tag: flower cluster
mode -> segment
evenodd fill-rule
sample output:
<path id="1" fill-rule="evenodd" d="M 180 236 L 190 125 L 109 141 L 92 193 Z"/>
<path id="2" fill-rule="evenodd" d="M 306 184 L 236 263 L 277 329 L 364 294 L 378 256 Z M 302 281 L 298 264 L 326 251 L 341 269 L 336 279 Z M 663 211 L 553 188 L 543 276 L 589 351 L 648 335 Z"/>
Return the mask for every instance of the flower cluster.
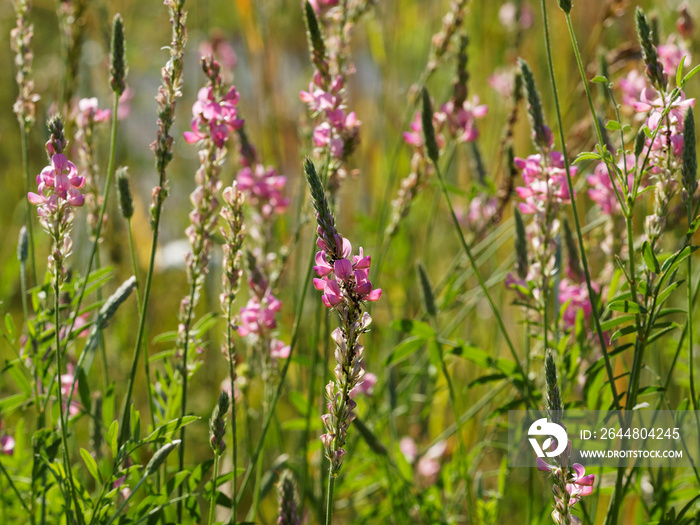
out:
<path id="1" fill-rule="evenodd" d="M 282 309 L 282 302 L 278 299 L 268 290 L 265 294 L 262 299 L 256 296 L 252 297 L 245 306 L 240 309 L 240 323 L 238 327 L 238 334 L 243 337 L 253 335 L 262 340 L 269 341 L 270 355 L 273 358 L 288 358 L 290 351 L 290 347 L 279 340 L 270 335 L 278 326 L 274 315 Z"/>
<path id="2" fill-rule="evenodd" d="M 66 372 L 60 376 L 60 385 L 62 397 L 64 401 L 63 411 L 66 411 L 65 402 L 66 404 L 70 398 L 70 404 L 67 412 L 69 417 L 72 417 L 80 413 L 81 409 L 81 405 L 77 400 L 73 399 L 78 389 L 78 381 L 74 373 L 74 366 L 70 363 L 68 363 Z"/>
<path id="3" fill-rule="evenodd" d="M 323 75 L 316 73 L 308 91 L 300 91 L 300 99 L 306 103 L 312 116 L 321 121 L 315 128 L 313 132 L 314 145 L 321 150 L 328 150 L 334 158 L 340 161 L 346 160 L 353 151 L 359 142 L 359 128 L 361 124 L 354 111 L 348 113 L 346 107 L 344 99 L 344 82 L 342 76 L 336 76 L 325 90 Z"/>
<path id="4" fill-rule="evenodd" d="M 52 135 L 46 145 L 51 164 L 44 168 L 37 177 L 38 193 L 28 192 L 28 198 L 31 203 L 37 206 L 41 224 L 53 240 L 52 252 L 49 258 L 49 272 L 63 280 L 65 270 L 63 264 L 64 259 L 70 254 L 72 247 L 70 232 L 73 219 L 73 208 L 83 205 L 85 198 L 80 189 L 85 185 L 85 178 L 78 175 L 77 167 L 62 153 L 67 143 L 63 134 L 63 124 L 59 117 L 55 117 L 49 121 L 49 129 Z"/>
<path id="5" fill-rule="evenodd" d="M 319 238 L 316 245 L 322 250 L 316 253 L 314 270 L 320 278 L 314 280 L 314 285 L 317 290 L 323 291 L 322 301 L 326 307 L 332 308 L 344 303 L 357 305 L 362 301 L 377 301 L 381 295 L 381 289 L 373 289 L 368 277 L 371 260 L 371 256 L 365 256 L 361 247 L 359 254 L 352 257 L 352 262 L 348 259 L 352 251 L 352 246 L 348 240 L 337 234 L 336 246 L 329 249 L 319 232 Z M 342 258 L 337 258 L 338 249 L 340 249 Z"/>
<path id="6" fill-rule="evenodd" d="M 531 155 L 525 159 L 516 157 L 515 162 L 516 167 L 521 171 L 526 186 L 516 188 L 516 193 L 524 202 L 519 203 L 519 208 L 523 214 L 554 214 L 562 204 L 568 204 L 571 199 L 567 184 L 563 155 L 559 152 L 553 151 L 546 156 L 539 154 Z M 577 167 L 570 167 L 571 176 L 576 175 Z"/>
<path id="7" fill-rule="evenodd" d="M 33 59 L 33 53 L 30 46 L 33 33 L 33 25 L 29 23 L 29 3 L 25 0 L 18 0 L 14 2 L 17 23 L 10 33 L 10 43 L 11 49 L 15 54 L 15 63 L 17 67 L 16 80 L 19 90 L 18 96 L 12 108 L 25 132 L 35 123 L 36 104 L 40 98 L 38 94 L 34 93 L 34 82 L 30 77 Z"/>
<path id="8" fill-rule="evenodd" d="M 323 291 L 322 299 L 325 306 L 334 310 L 339 314 L 340 324 L 331 334 L 336 346 L 334 354 L 337 363 L 334 371 L 335 381 L 330 381 L 326 388 L 329 413 L 322 417 L 326 432 L 321 438 L 330 466 L 331 475 L 336 476 L 340 470 L 346 452 L 343 448 L 346 441 L 349 424 L 354 418 L 353 411 L 356 405 L 351 393 L 361 382 L 366 372 L 362 364 L 365 349 L 359 342 L 360 336 L 368 330 L 372 321 L 371 317 L 364 309 L 364 301 L 376 301 L 381 297 L 382 289 L 374 289 L 367 276 L 372 259 L 361 251 L 351 259 L 352 248 L 350 242 L 339 234 L 335 227 L 335 220 L 331 212 L 325 192 L 312 162 L 307 159 L 304 166 L 311 194 L 318 227 L 317 245 L 320 249 L 316 256 L 315 271 L 320 278 L 314 280 L 315 289 Z"/>
<path id="9" fill-rule="evenodd" d="M 287 180 L 285 176 L 279 175 L 276 169 L 271 166 L 266 167 L 262 164 L 257 163 L 252 166 L 244 166 L 237 174 L 238 187 L 248 195 L 250 201 L 258 210 L 262 219 L 269 219 L 274 215 L 283 214 L 289 204 L 289 198 L 283 196 L 283 190 L 285 189 Z"/>
<path id="10" fill-rule="evenodd" d="M 197 100 L 194 104 L 192 110 L 194 116 L 191 122 L 192 131 L 184 132 L 184 139 L 191 144 L 210 138 L 218 148 L 223 148 L 230 132 L 240 128 L 243 124 L 243 120 L 239 119 L 236 106 L 239 99 L 239 94 L 233 85 L 223 97 L 218 97 L 215 92 L 214 86 L 210 85 L 199 89 Z"/>
<path id="11" fill-rule="evenodd" d="M 195 121 L 199 121 L 198 115 L 206 114 L 202 117 L 201 137 L 191 142 L 202 141 L 199 153 L 200 165 L 195 175 L 196 187 L 189 197 L 194 209 L 189 213 L 190 224 L 185 231 L 191 247 L 185 258 L 188 281 L 191 288 L 180 304 L 177 345 L 178 353 L 182 353 L 185 367 L 190 366 L 187 362 L 187 351 L 191 341 L 190 327 L 208 268 L 209 261 L 213 247 L 213 238 L 218 217 L 217 210 L 219 205 L 218 196 L 222 184 L 219 178 L 221 167 L 226 155 L 226 149 L 221 141 L 228 137 L 228 130 L 224 133 L 217 127 L 215 115 L 222 108 L 217 94 L 223 90 L 219 64 L 211 58 L 203 58 L 202 63 L 204 71 L 209 80 L 208 85 L 199 92 L 199 100 L 194 104 Z M 235 88 L 231 88 L 227 94 L 235 93 Z M 206 100 L 201 99 L 204 92 Z M 183 369 L 182 374 L 188 373 Z"/>
<path id="12" fill-rule="evenodd" d="M 440 459 L 444 456 L 447 449 L 447 442 L 443 440 L 439 441 L 428 449 L 422 456 L 418 457 L 418 451 L 415 441 L 409 437 L 403 437 L 399 443 L 399 448 L 409 464 L 415 465 L 416 472 L 420 480 L 427 485 L 433 485 L 437 480 L 441 467 Z"/>
<path id="13" fill-rule="evenodd" d="M 280 272 L 279 261 L 284 258 L 275 252 L 266 252 L 271 244 L 275 217 L 284 213 L 289 204 L 289 199 L 283 196 L 287 181 L 285 176 L 281 175 L 271 166 L 266 167 L 260 160 L 257 150 L 249 141 L 244 129 L 242 127 L 239 131 L 239 151 L 242 167 L 236 175 L 237 186 L 253 206 L 251 221 L 250 236 L 255 245 L 247 254 L 248 280 L 253 295 L 240 313 L 239 335 L 248 337 L 262 349 L 263 376 L 267 376 L 275 365 L 274 360 L 288 357 L 291 347 L 272 335 L 277 326 L 275 315 L 282 310 L 282 302 L 274 296 L 277 276 Z"/>
<path id="14" fill-rule="evenodd" d="M 556 524 L 561 524 L 580 525 L 582 522 L 580 518 L 571 514 L 571 508 L 583 497 L 589 495 L 593 492 L 594 474 L 586 475 L 584 466 L 575 462 L 570 469 L 563 469 L 553 465 L 549 465 L 540 458 L 537 458 L 537 470 L 549 472 L 553 475 L 555 482 L 553 486 L 553 490 L 555 497 L 555 508 L 552 513 L 552 517 Z"/>
<path id="15" fill-rule="evenodd" d="M 676 70 L 685 58 L 684 66 L 689 66 L 690 56 L 686 47 L 676 35 L 670 35 L 665 44 L 654 45 L 646 17 L 642 11 L 637 11 L 637 31 L 642 46 L 647 80 L 633 70 L 621 84 L 623 91 L 623 101 L 630 106 L 640 119 L 644 119 L 652 135 L 645 138 L 641 157 L 645 163 L 643 167 L 650 170 L 655 197 L 653 213 L 647 216 L 645 227 L 647 237 L 654 246 L 665 229 L 672 199 L 676 195 L 678 187 L 677 177 L 681 169 L 684 138 L 684 115 L 686 110 L 694 106 L 694 99 L 687 99 L 682 91 L 676 97 L 667 80 L 675 77 Z"/>
<path id="16" fill-rule="evenodd" d="M 88 212 L 87 222 L 89 230 L 92 236 L 96 234 L 103 198 L 100 194 L 97 182 L 99 170 L 96 157 L 95 130 L 95 124 L 108 121 L 112 111 L 100 109 L 97 98 L 84 98 L 79 101 L 75 114 L 75 121 L 77 126 L 76 141 L 78 148 L 80 172 L 85 176 L 85 201 Z M 106 222 L 108 218 L 106 212 L 102 221 Z"/>

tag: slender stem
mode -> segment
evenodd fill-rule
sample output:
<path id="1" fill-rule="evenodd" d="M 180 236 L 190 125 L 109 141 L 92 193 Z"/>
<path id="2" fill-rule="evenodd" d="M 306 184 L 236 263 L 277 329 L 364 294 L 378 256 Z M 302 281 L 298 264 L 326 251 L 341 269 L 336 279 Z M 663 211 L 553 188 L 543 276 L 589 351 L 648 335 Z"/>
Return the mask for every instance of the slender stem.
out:
<path id="1" fill-rule="evenodd" d="M 128 496 L 120 505 L 107 523 L 106 525 L 111 525 L 118 517 L 131 499 L 134 495 L 140 488 L 147 478 L 147 475 L 143 475 L 137 483 L 133 490 L 129 494 Z"/>
<path id="2" fill-rule="evenodd" d="M 73 478 L 69 455 L 67 433 L 67 423 L 68 419 L 65 414 L 69 411 L 69 406 L 63 407 L 63 401 L 62 386 L 60 382 L 60 378 L 62 374 L 62 366 L 60 336 L 60 286 L 59 282 L 61 269 L 56 267 L 54 282 L 54 293 L 55 297 L 54 306 L 55 311 L 54 319 L 55 325 L 54 325 L 56 349 L 56 374 L 59 379 L 57 386 L 59 407 L 59 421 L 61 438 L 63 450 L 63 458 L 64 466 L 69 482 L 72 496 L 75 507 L 75 513 L 77 517 L 81 515 Z M 70 517 L 70 504 L 66 510 L 66 516 Z M 68 518 L 69 523 L 73 520 Z"/>
<path id="3" fill-rule="evenodd" d="M 485 282 L 478 268 L 472 253 L 465 239 L 458 220 L 454 211 L 444 179 L 438 162 L 433 161 L 433 165 L 435 169 L 442 192 L 450 213 L 454 226 L 466 255 L 473 269 L 474 273 L 496 319 L 501 332 L 506 342 L 514 361 L 517 371 L 523 379 L 523 383 L 525 390 L 522 392 L 525 398 L 526 403 L 530 404 L 533 400 L 530 388 L 530 382 L 523 369 L 499 311 L 492 299 Z"/>
<path id="4" fill-rule="evenodd" d="M 447 384 L 453 415 L 457 429 L 458 437 L 459 457 L 458 466 L 461 477 L 465 480 L 467 497 L 468 519 L 467 523 L 471 523 L 474 521 L 471 492 L 471 482 L 468 475 L 467 465 L 465 465 L 466 451 L 464 440 L 463 426 L 457 405 L 457 397 L 452 379 L 448 371 L 444 357 L 442 343 L 435 339 L 434 343 L 437 347 L 441 365 L 441 368 Z M 439 331 L 436 315 L 431 316 L 433 328 L 436 334 L 440 332 Z"/>
<path id="5" fill-rule="evenodd" d="M 38 285 L 36 268 L 34 239 L 33 232 L 32 209 L 31 204 L 26 196 L 32 183 L 29 170 L 28 151 L 27 129 L 25 123 L 20 123 L 20 132 L 22 156 L 23 167 L 25 178 L 25 199 L 27 207 L 27 225 L 29 241 L 29 251 L 30 255 L 33 280 L 34 285 Z"/>
<path id="6" fill-rule="evenodd" d="M 75 311 L 71 318 L 69 328 L 66 333 L 71 334 L 78 316 L 85 294 L 90 275 L 99 245 L 99 241 L 109 198 L 110 190 L 112 186 L 115 170 L 115 163 L 117 132 L 117 116 L 119 104 L 119 96 L 115 93 L 113 97 L 112 122 L 107 177 L 104 189 L 103 198 L 100 214 L 95 231 L 95 236 L 92 245 L 86 269 L 84 273 L 84 277 L 75 307 Z"/>
<path id="7" fill-rule="evenodd" d="M 137 310 L 140 318 L 142 310 L 141 280 L 140 282 L 139 272 L 133 235 L 132 221 L 128 218 L 127 225 L 133 274 L 136 279 L 136 285 L 135 289 L 137 302 Z M 150 365 L 148 352 L 144 351 L 144 369 L 146 380 L 147 391 L 151 423 L 154 430 L 156 425 L 155 416 L 155 404 L 151 387 Z M 160 480 L 158 474 L 156 479 Z"/>
<path id="8" fill-rule="evenodd" d="M 554 74 L 551 52 L 545 0 L 542 0 L 541 4 L 543 13 L 545 32 L 545 45 L 548 59 L 549 73 L 553 91 L 563 157 L 564 161 L 568 191 L 571 197 L 572 212 L 589 299 L 592 308 L 591 313 L 595 325 L 599 343 L 603 356 L 613 401 L 613 406 L 619 411 L 621 406 L 615 382 L 613 369 L 607 349 L 607 344 L 600 323 L 600 315 L 596 299 L 596 293 L 593 288 L 587 254 L 585 250 L 578 211 L 574 193 L 573 183 L 571 177 L 570 166 L 567 153 L 560 107 Z M 581 77 L 589 104 L 589 108 L 594 122 L 600 144 L 604 144 L 604 142 L 593 103 L 571 21 L 570 16 L 566 14 L 567 25 L 572 45 Z"/>
<path id="9" fill-rule="evenodd" d="M 163 200 L 159 196 L 154 213 L 153 231 L 151 249 L 150 260 L 145 283 L 142 304 L 140 310 L 140 316 L 130 374 L 127 385 L 127 390 L 124 403 L 121 421 L 121 429 L 119 441 L 120 447 L 128 438 L 128 427 L 127 423 L 130 413 L 130 407 L 135 377 L 138 364 L 139 354 L 142 345 L 145 328 L 146 316 L 152 281 L 155 265 L 155 259 L 158 241 L 159 224 L 161 219 L 162 205 Z"/>
<path id="10" fill-rule="evenodd" d="M 228 309 L 227 330 L 227 336 L 229 352 L 229 369 L 231 393 L 231 417 L 232 422 L 231 426 L 232 438 L 232 465 L 233 470 L 232 485 L 232 493 L 234 497 L 232 499 L 232 512 L 230 521 L 231 525 L 235 525 L 237 517 L 237 502 L 235 496 L 237 492 L 237 472 L 238 468 L 237 461 L 237 432 L 236 409 L 235 382 L 235 356 L 233 349 L 231 327 L 231 308 Z"/>
<path id="11" fill-rule="evenodd" d="M 218 478 L 219 462 L 219 454 L 215 452 L 214 467 L 214 473 L 212 483 L 212 493 L 210 501 L 209 517 L 208 524 L 213 525 L 216 505 L 217 483 Z"/>
<path id="12" fill-rule="evenodd" d="M 0 461 L 0 468 L 7 479 L 12 489 L 15 493 L 19 501 L 24 509 L 31 518 L 32 524 L 34 521 L 34 514 L 30 510 L 23 498 L 21 494 L 18 490 L 9 474 L 5 468 L 5 466 Z"/>
<path id="13" fill-rule="evenodd" d="M 234 495 L 234 500 L 237 505 L 240 505 L 243 494 L 250 480 L 253 469 L 261 452 L 264 440 L 272 420 L 276 405 L 281 395 L 287 373 L 292 360 L 293 353 L 296 347 L 306 294 L 310 280 L 315 250 L 311 250 L 305 278 L 297 299 L 295 321 L 293 327 L 290 345 L 290 353 L 280 373 L 280 378 L 275 391 L 264 421 L 260 437 L 255 448 L 241 484 L 238 495 Z"/>
<path id="14" fill-rule="evenodd" d="M 330 467 L 329 469 L 328 482 L 326 500 L 326 504 L 325 525 L 332 525 L 333 503 L 333 497 L 335 481 L 335 477 L 332 473 Z"/>
<path id="15" fill-rule="evenodd" d="M 692 273 L 692 256 L 687 256 L 687 271 L 688 277 L 687 290 L 688 344 L 689 374 L 689 382 L 691 397 L 691 405 L 696 412 L 695 416 L 697 421 L 698 402 L 695 388 L 694 371 L 693 330 L 693 320 Z M 692 196 L 689 195 L 687 205 L 688 224 L 690 228 L 693 219 L 692 212 Z"/>

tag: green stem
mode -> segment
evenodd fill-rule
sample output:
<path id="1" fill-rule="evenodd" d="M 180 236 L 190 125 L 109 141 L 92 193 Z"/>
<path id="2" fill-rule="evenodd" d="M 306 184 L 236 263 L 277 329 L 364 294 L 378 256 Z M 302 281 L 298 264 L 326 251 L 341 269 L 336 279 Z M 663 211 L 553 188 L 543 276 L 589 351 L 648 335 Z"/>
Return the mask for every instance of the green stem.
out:
<path id="1" fill-rule="evenodd" d="M 29 170 L 27 129 L 25 123 L 20 123 L 20 132 L 22 156 L 23 167 L 25 178 L 25 199 L 27 207 L 27 226 L 29 241 L 29 251 L 31 259 L 31 264 L 33 280 L 34 285 L 38 285 L 36 268 L 34 238 L 33 233 L 32 206 L 27 197 L 28 192 L 31 187 L 32 182 Z"/>
<path id="2" fill-rule="evenodd" d="M 118 518 L 122 511 L 126 506 L 134 495 L 140 488 L 147 478 L 147 474 L 144 474 L 133 489 L 128 496 L 120 505 L 110 519 L 105 525 L 110 525 Z"/>
<path id="3" fill-rule="evenodd" d="M 696 411 L 695 417 L 698 418 L 698 402 L 695 389 L 694 370 L 693 332 L 693 320 L 692 273 L 692 256 L 688 256 L 687 261 L 687 271 L 688 275 L 687 292 L 688 324 L 688 347 L 689 369 L 689 380 L 691 397 L 693 410 Z M 692 196 L 689 196 L 687 205 L 688 223 L 689 227 L 693 220 L 691 206 L 692 208 Z"/>
<path id="4" fill-rule="evenodd" d="M 333 503 L 333 497 L 335 481 L 335 477 L 332 473 L 330 467 L 329 469 L 328 482 L 326 500 L 326 504 L 325 525 L 332 525 Z"/>
<path id="5" fill-rule="evenodd" d="M 9 474 L 5 468 L 1 461 L 0 463 L 0 468 L 7 479 L 11 487 L 15 493 L 20 503 L 27 513 L 31 518 L 32 524 L 34 521 L 34 516 L 27 505 L 23 498 L 21 494 L 18 490 Z"/>
<path id="6" fill-rule="evenodd" d="M 80 291 L 67 333 L 71 334 L 80 311 L 81 305 L 84 298 L 90 275 L 99 245 L 99 241 L 109 198 L 110 191 L 113 181 L 115 170 L 115 163 L 117 132 L 117 115 L 119 104 L 119 96 L 115 93 L 113 97 L 112 122 L 107 177 L 104 189 L 103 200 L 95 232 L 95 237 L 92 244 L 91 250 Z"/>
<path id="7" fill-rule="evenodd" d="M 236 505 L 240 505 L 243 493 L 247 487 L 251 477 L 253 469 L 261 452 L 264 440 L 272 420 L 276 405 L 281 395 L 285 379 L 289 369 L 297 342 L 306 294 L 310 280 L 312 267 L 315 254 L 315 250 L 311 250 L 305 278 L 297 299 L 295 321 L 293 327 L 290 345 L 290 353 L 280 373 L 280 378 L 275 391 L 264 421 L 260 437 L 258 441 L 243 479 L 238 494 L 233 496 Z"/>
<path id="8" fill-rule="evenodd" d="M 140 288 L 141 284 L 136 256 L 136 251 L 133 237 L 132 224 L 131 219 L 127 219 L 127 225 L 133 274 L 136 279 L 136 285 L 135 289 L 137 302 L 137 310 L 140 319 L 142 309 L 142 297 Z M 144 351 L 144 368 L 146 379 L 147 393 L 150 412 L 151 426 L 155 429 L 156 424 L 155 419 L 155 404 L 153 399 L 152 390 L 150 386 L 150 365 L 148 353 Z M 159 475 L 157 479 L 159 480 Z"/>
<path id="9" fill-rule="evenodd" d="M 79 523 L 83 522 L 79 518 L 81 515 L 77 493 L 75 489 L 69 455 L 67 433 L 67 425 L 68 419 L 66 415 L 69 409 L 67 405 L 64 410 L 62 389 L 60 378 L 62 374 L 62 366 L 60 336 L 60 285 L 59 283 L 61 268 L 56 268 L 56 274 L 54 280 L 54 293 L 55 297 L 54 306 L 54 325 L 56 349 L 56 374 L 59 379 L 56 386 L 58 394 L 59 410 L 59 418 L 60 432 L 63 450 L 63 459 L 65 471 L 69 481 L 73 502 L 75 506 L 75 513 Z M 66 510 L 66 514 L 69 524 L 72 520 L 70 517 L 70 504 Z"/>
<path id="10" fill-rule="evenodd" d="M 530 389 L 530 382 L 524 371 L 499 311 L 492 299 L 485 282 L 478 268 L 470 248 L 467 244 L 450 200 L 448 191 L 438 162 L 434 159 L 432 162 L 435 169 L 442 192 L 450 213 L 454 226 L 466 255 L 473 269 L 474 273 L 496 319 L 500 330 L 506 342 L 514 361 L 518 373 L 523 379 L 524 389 L 523 393 L 526 403 L 534 405 L 534 401 L 532 393 Z"/>
<path id="11" fill-rule="evenodd" d="M 232 463 L 233 467 L 232 488 L 232 513 L 230 521 L 231 525 L 235 525 L 237 517 L 237 504 L 235 496 L 237 492 L 237 434 L 235 384 L 235 355 L 233 352 L 233 348 L 231 328 L 231 308 L 229 308 L 227 322 L 227 336 L 229 351 L 229 367 L 231 394 L 231 412 L 232 422 L 231 426 L 232 438 Z"/>
<path id="12" fill-rule="evenodd" d="M 444 358 L 442 345 L 437 339 L 433 342 L 437 347 L 442 371 L 447 384 L 453 415 L 457 429 L 458 437 L 459 457 L 458 466 L 461 477 L 465 480 L 466 488 L 468 515 L 468 523 L 474 522 L 471 491 L 471 481 L 469 478 L 467 466 L 465 465 L 466 451 L 464 440 L 464 436 L 463 427 L 460 414 L 457 407 L 457 397 L 452 379 L 448 371 Z M 431 317 L 433 328 L 437 335 L 439 332 L 436 316 L 432 315 Z"/>
<path id="13" fill-rule="evenodd" d="M 218 478 L 219 462 L 219 454 L 215 453 L 214 465 L 214 469 L 212 492 L 210 503 L 209 516 L 208 524 L 213 525 L 216 505 L 217 483 Z"/>
<path id="14" fill-rule="evenodd" d="M 614 374 L 607 348 L 606 340 L 600 325 L 600 314 L 596 300 L 596 293 L 593 288 L 587 255 L 585 250 L 576 201 L 574 195 L 574 187 L 571 177 L 570 166 L 567 153 L 560 107 L 556 85 L 553 66 L 545 0 L 541 0 L 541 5 L 543 14 L 545 37 L 545 45 L 547 54 L 550 79 L 554 96 L 556 113 L 565 168 L 568 191 L 571 197 L 572 212 L 589 299 L 592 308 L 591 315 L 594 321 L 600 346 L 604 359 L 606 371 L 613 399 L 613 405 L 618 411 L 620 408 L 620 402 L 614 379 Z M 571 23 L 570 15 L 566 14 L 567 24 L 572 45 L 588 101 L 591 114 L 594 121 L 600 144 L 604 143 L 587 81 L 580 54 Z"/>

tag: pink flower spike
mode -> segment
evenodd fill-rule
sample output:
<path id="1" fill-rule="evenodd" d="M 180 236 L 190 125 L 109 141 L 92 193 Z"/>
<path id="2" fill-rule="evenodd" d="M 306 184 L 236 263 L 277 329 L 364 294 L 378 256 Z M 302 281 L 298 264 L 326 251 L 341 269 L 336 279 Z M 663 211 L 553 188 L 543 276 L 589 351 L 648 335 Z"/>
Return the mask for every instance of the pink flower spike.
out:
<path id="1" fill-rule="evenodd" d="M 277 339 L 273 339 L 271 343 L 271 357 L 276 359 L 277 358 L 288 358 L 290 354 L 290 346 L 285 344 L 281 341 Z"/>

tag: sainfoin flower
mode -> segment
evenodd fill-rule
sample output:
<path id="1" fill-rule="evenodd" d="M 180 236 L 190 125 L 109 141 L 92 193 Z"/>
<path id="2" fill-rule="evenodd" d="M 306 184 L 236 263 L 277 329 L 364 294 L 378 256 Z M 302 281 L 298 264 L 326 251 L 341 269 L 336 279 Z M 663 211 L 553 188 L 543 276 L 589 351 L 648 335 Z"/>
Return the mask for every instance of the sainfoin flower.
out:
<path id="1" fill-rule="evenodd" d="M 13 455 L 15 446 L 15 440 L 12 436 L 8 435 L 2 435 L 0 438 L 0 454 Z M 3 425 L 2 420 L 0 420 L 0 432 L 2 431 Z"/>
<path id="2" fill-rule="evenodd" d="M 49 166 L 45 167 L 37 177 L 38 193 L 28 192 L 29 202 L 38 206 L 40 215 L 45 216 L 55 212 L 62 203 L 72 206 L 82 206 L 85 197 L 78 190 L 83 187 L 85 181 L 84 177 L 79 176 L 77 169 L 73 163 L 69 161 L 63 153 L 53 155 Z"/>
<path id="3" fill-rule="evenodd" d="M 532 155 L 524 159 L 515 157 L 515 166 L 521 171 L 526 186 L 516 188 L 517 195 L 525 201 L 518 205 L 522 213 L 531 214 L 544 211 L 547 206 L 569 203 L 571 198 L 567 184 L 563 155 L 559 152 L 554 151 L 549 154 L 549 162 L 544 162 L 541 154 Z M 577 173 L 577 167 L 571 166 L 570 171 L 572 178 Z"/>
<path id="4" fill-rule="evenodd" d="M 263 218 L 269 218 L 274 214 L 282 214 L 286 209 L 289 204 L 289 199 L 283 196 L 282 192 L 285 188 L 287 180 L 285 176 L 279 175 L 276 169 L 270 166 L 266 167 L 259 163 L 252 166 L 244 166 L 238 173 L 236 179 L 240 190 L 247 194 L 249 201 L 258 208 Z"/>
<path id="5" fill-rule="evenodd" d="M 239 99 L 239 94 L 233 85 L 219 101 L 215 96 L 213 86 L 205 86 L 199 90 L 197 100 L 194 104 L 192 110 L 194 117 L 191 122 L 192 131 L 184 132 L 184 138 L 189 143 L 195 143 L 210 136 L 217 147 L 222 148 L 228 138 L 229 133 L 243 125 L 243 120 L 238 118 L 236 106 Z"/>
<path id="6" fill-rule="evenodd" d="M 589 320 L 592 310 L 592 306 L 588 294 L 586 283 L 576 283 L 564 277 L 559 284 L 559 303 L 564 306 L 563 319 L 564 325 L 567 330 L 575 327 L 577 315 L 579 311 L 583 312 L 585 322 Z M 596 283 L 591 284 L 596 288 Z"/>
<path id="7" fill-rule="evenodd" d="M 99 108 L 97 97 L 92 98 L 84 98 L 79 100 L 78 105 L 78 110 L 76 116 L 76 122 L 78 125 L 83 127 L 92 122 L 96 123 L 105 121 L 109 119 L 111 115 L 111 109 L 104 110 Z"/>
<path id="8" fill-rule="evenodd" d="M 567 523 L 574 525 L 581 525 L 581 519 L 571 514 L 571 508 L 583 497 L 589 495 L 593 492 L 593 486 L 595 479 L 594 474 L 586 475 L 584 466 L 575 462 L 570 468 L 563 469 L 554 465 L 547 464 L 543 459 L 537 457 L 537 468 L 541 471 L 550 472 L 555 479 L 555 485 L 553 489 L 555 496 L 555 508 L 552 513 L 552 517 L 556 523 L 560 524 Z M 565 494 L 559 486 L 565 487 Z"/>

